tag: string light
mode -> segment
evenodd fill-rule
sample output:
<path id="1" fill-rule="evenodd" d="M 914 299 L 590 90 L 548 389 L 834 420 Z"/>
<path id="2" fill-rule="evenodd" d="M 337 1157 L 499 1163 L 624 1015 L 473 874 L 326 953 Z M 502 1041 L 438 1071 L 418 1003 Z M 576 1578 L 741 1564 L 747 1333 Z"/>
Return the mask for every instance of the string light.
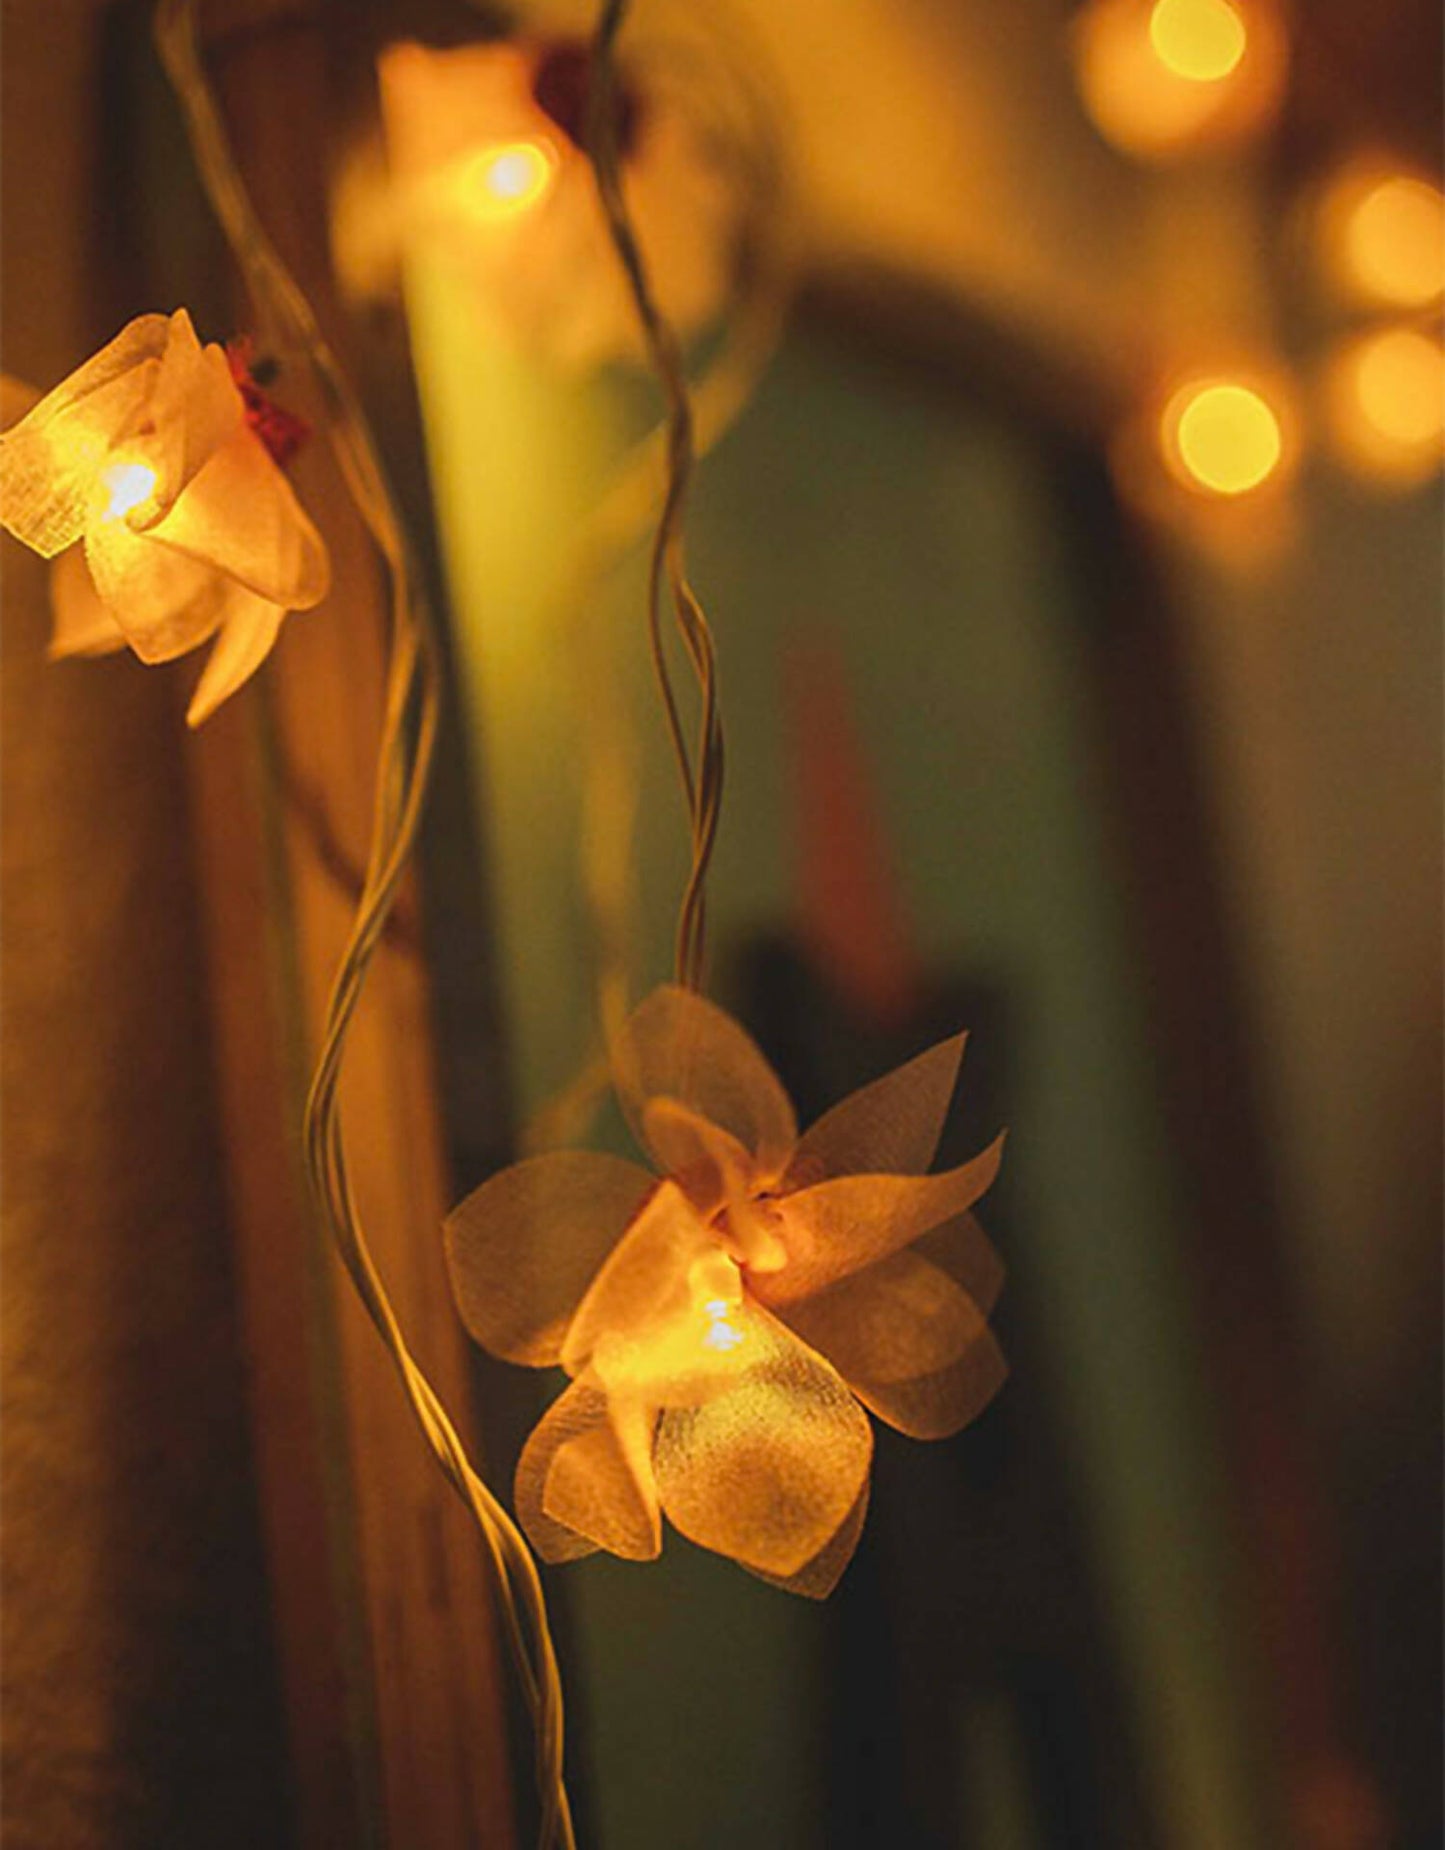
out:
<path id="1" fill-rule="evenodd" d="M 110 464 L 101 471 L 101 484 L 108 492 L 108 500 L 100 518 L 107 521 L 118 520 L 150 499 L 157 486 L 156 472 L 147 465 L 139 462 L 120 460 Z"/>
<path id="2" fill-rule="evenodd" d="M 481 148 L 463 161 L 455 184 L 458 200 L 472 215 L 485 220 L 515 219 L 535 208 L 552 188 L 559 163 L 554 149 L 543 140 L 530 138 Z"/>
<path id="3" fill-rule="evenodd" d="M 1260 390 L 1237 380 L 1195 381 L 1179 389 L 1167 403 L 1160 422 L 1160 440 L 1167 465 L 1176 478 L 1189 488 L 1233 498 L 1257 490 L 1278 472 L 1285 455 L 1285 436 L 1281 415 Z"/>
<path id="4" fill-rule="evenodd" d="M 1445 294 L 1445 196 L 1437 185 L 1421 176 L 1367 160 L 1354 163 L 1338 174 L 1325 195 L 1321 215 L 1321 245 L 1325 267 L 1353 301 L 1396 309 L 1418 309 L 1430 306 Z"/>
<path id="5" fill-rule="evenodd" d="M 1338 351 L 1325 377 L 1327 410 L 1335 446 L 1344 461 L 1358 473 L 1384 483 L 1403 487 L 1430 478 L 1445 457 L 1445 352 L 1438 337 L 1413 327 L 1393 326 L 1363 334 Z"/>
<path id="6" fill-rule="evenodd" d="M 1148 20 L 1149 41 L 1160 62 L 1175 75 L 1197 83 L 1217 83 L 1233 73 L 1246 53 L 1248 37 L 1243 17 L 1227 0 L 1157 0 Z"/>
<path id="7" fill-rule="evenodd" d="M 1117 148 L 1139 158 L 1160 159 L 1198 148 L 1237 141 L 1261 128 L 1281 94 L 1287 46 L 1272 6 L 1258 0 L 1094 0 L 1079 14 L 1074 30 L 1074 56 L 1081 99 L 1098 129 Z"/>

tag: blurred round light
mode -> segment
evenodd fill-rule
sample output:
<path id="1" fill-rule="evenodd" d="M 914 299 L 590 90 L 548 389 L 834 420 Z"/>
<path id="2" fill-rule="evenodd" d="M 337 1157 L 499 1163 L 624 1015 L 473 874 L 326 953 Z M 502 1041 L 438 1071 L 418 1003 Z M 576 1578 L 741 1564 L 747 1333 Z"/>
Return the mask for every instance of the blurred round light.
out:
<path id="1" fill-rule="evenodd" d="M 1197 83 L 1219 82 L 1235 70 L 1246 52 L 1247 34 L 1244 20 L 1229 0 L 1157 0 L 1149 19 L 1149 40 L 1159 61 L 1175 75 Z"/>
<path id="2" fill-rule="evenodd" d="M 1202 148 L 1239 142 L 1262 127 L 1281 95 L 1287 48 L 1275 0 L 1088 0 L 1072 27 L 1075 66 L 1081 99 L 1101 134 L 1115 146 L 1137 157 L 1161 159 Z"/>
<path id="3" fill-rule="evenodd" d="M 1337 444 L 1349 462 L 1364 473 L 1385 481 L 1408 482 L 1428 478 L 1445 458 L 1445 352 L 1439 338 L 1410 327 L 1390 327 L 1361 336 L 1339 352 L 1331 366 L 1327 382 L 1331 421 Z"/>
<path id="4" fill-rule="evenodd" d="M 1229 498 L 1243 495 L 1263 485 L 1279 468 L 1285 449 L 1280 417 L 1259 391 L 1234 381 L 1193 382 L 1176 393 L 1164 410 L 1160 432 L 1166 458 L 1173 473 L 1191 487 Z"/>
<path id="5" fill-rule="evenodd" d="M 464 204 L 480 217 L 491 219 L 508 218 L 522 214 L 538 203 L 551 186 L 557 162 L 552 149 L 540 140 L 528 139 L 485 147 L 466 159 L 459 176 L 459 191 Z"/>
<path id="6" fill-rule="evenodd" d="M 1425 306 L 1445 292 L 1445 195 L 1428 181 L 1406 174 L 1395 174 L 1381 179 L 1356 199 L 1343 225 L 1344 257 L 1354 280 L 1371 299 L 1403 307 Z"/>

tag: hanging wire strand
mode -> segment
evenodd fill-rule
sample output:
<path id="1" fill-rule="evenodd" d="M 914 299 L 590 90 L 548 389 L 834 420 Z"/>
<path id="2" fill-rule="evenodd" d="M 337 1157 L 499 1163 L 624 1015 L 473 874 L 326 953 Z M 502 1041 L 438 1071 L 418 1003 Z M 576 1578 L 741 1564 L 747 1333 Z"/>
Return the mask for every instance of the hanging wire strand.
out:
<path id="1" fill-rule="evenodd" d="M 638 774 L 623 690 L 606 654 L 615 639 L 597 629 L 597 592 L 638 540 L 651 530 L 668 478 L 666 420 L 630 448 L 595 507 L 581 521 L 548 602 L 556 621 L 576 631 L 575 660 L 583 716 L 583 887 L 591 921 L 600 1035 L 577 1074 L 531 1113 L 521 1132 L 525 1155 L 576 1142 L 585 1132 L 612 1080 L 608 1049 L 632 1005 L 628 949 L 636 939 L 629 868 Z M 778 348 L 796 285 L 796 238 L 783 130 L 785 104 L 766 82 L 766 64 L 753 44 L 735 42 L 720 11 L 689 19 L 690 40 L 649 39 L 643 72 L 649 99 L 665 90 L 706 126 L 738 188 L 742 236 L 736 293 L 727 308 L 718 344 L 687 388 L 691 403 L 694 458 L 701 459 L 728 433 L 749 402 Z"/>
<path id="2" fill-rule="evenodd" d="M 320 329 L 310 304 L 259 222 L 233 153 L 201 55 L 195 0 L 159 0 L 154 21 L 157 49 L 180 103 L 200 176 L 227 239 L 260 305 L 273 314 L 308 358 L 325 405 L 332 447 L 353 499 L 387 567 L 391 586 L 391 641 L 370 852 L 363 888 L 328 1004 L 303 1126 L 307 1169 L 321 1217 L 355 1289 L 394 1363 L 415 1417 L 442 1471 L 477 1523 L 495 1579 L 504 1628 L 534 1726 L 541 1850 L 576 1850 L 563 1772 L 563 1694 L 537 1566 L 521 1533 L 470 1463 L 459 1433 L 409 1349 L 366 1239 L 349 1178 L 338 1097 L 348 1030 L 410 855 L 425 798 L 438 721 L 439 662 L 436 642 L 396 507 L 363 412 Z"/>
<path id="3" fill-rule="evenodd" d="M 667 728 L 689 814 L 691 862 L 679 912 L 675 964 L 678 983 L 695 990 L 703 986 L 706 950 L 706 879 L 716 840 L 724 777 L 725 758 L 714 641 L 708 621 L 688 578 L 684 530 L 686 505 L 696 453 L 693 413 L 678 339 L 658 308 L 623 191 L 617 133 L 618 99 L 615 47 L 628 10 L 628 0 L 604 0 L 592 44 L 592 79 L 588 88 L 586 142 L 613 245 L 625 271 L 649 356 L 665 399 L 666 486 L 649 559 L 647 603 L 649 646 Z M 689 747 L 663 632 L 663 584 L 670 596 L 675 629 L 697 684 L 698 708 L 695 745 Z"/>

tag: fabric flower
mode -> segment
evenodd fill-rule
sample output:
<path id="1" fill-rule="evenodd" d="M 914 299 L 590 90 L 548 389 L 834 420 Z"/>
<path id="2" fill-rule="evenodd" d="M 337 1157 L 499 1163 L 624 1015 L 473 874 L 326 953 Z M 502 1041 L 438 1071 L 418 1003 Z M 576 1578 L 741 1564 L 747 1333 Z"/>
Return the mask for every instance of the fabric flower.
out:
<path id="1" fill-rule="evenodd" d="M 581 367 L 641 351 L 635 308 L 607 229 L 584 140 L 590 62 L 586 47 L 565 41 L 506 40 L 437 50 L 407 41 L 387 47 L 378 63 L 391 188 L 389 203 L 375 175 L 358 172 L 343 184 L 338 202 L 338 260 L 354 287 L 369 294 L 390 277 L 396 246 L 413 242 L 465 278 L 477 308 L 515 341 L 565 366 Z M 673 327 L 686 334 L 705 325 L 726 299 L 739 211 L 735 189 L 708 143 L 672 97 L 623 75 L 618 128 L 623 184 L 659 306 Z"/>
<path id="2" fill-rule="evenodd" d="M 663 1513 L 681 1533 L 778 1585 L 819 1598 L 830 1592 L 854 1550 L 866 1509 L 873 1436 L 863 1408 L 915 1438 L 946 1437 L 973 1419 L 1001 1384 L 1005 1365 L 985 1322 L 1002 1282 L 1001 1266 L 969 1209 L 995 1179 L 1003 1138 L 963 1167 L 927 1175 L 960 1066 L 963 1036 L 946 1041 L 841 1102 L 800 1137 L 787 1094 L 752 1039 L 726 1014 L 684 989 L 663 987 L 637 1008 L 613 1050 L 614 1077 L 625 1114 L 662 1176 L 610 1155 L 566 1150 L 507 1167 L 465 1200 L 447 1220 L 447 1247 L 459 1309 L 472 1335 L 498 1357 L 538 1367 L 560 1363 L 573 1379 L 527 1440 L 516 1474 L 517 1514 L 540 1555 L 554 1563 L 602 1550 L 641 1560 L 659 1554 Z"/>
<path id="3" fill-rule="evenodd" d="M 216 639 L 186 717 L 196 726 L 253 673 L 271 649 L 286 612 L 315 606 L 328 590 L 329 564 L 326 547 L 263 443 L 248 424 L 245 405 L 223 349 L 199 341 L 185 309 L 140 316 L 0 437 L 0 524 L 47 559 L 82 541 L 83 547 L 61 559 L 51 582 L 55 620 L 51 656 L 106 653 L 128 645 L 144 663 L 162 663 Z"/>

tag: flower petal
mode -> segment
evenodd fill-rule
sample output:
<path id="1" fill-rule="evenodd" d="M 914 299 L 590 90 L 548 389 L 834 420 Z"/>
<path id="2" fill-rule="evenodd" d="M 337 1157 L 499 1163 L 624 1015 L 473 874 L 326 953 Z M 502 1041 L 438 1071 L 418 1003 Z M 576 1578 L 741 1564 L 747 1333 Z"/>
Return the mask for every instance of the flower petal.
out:
<path id="1" fill-rule="evenodd" d="M 271 650 L 287 613 L 284 607 L 271 603 L 232 581 L 227 581 L 231 590 L 226 617 L 188 707 L 187 724 L 193 728 L 200 725 L 257 670 Z"/>
<path id="2" fill-rule="evenodd" d="M 652 1458 L 662 1507 L 671 1522 L 694 1542 L 734 1559 L 752 1570 L 785 1578 L 795 1577 L 821 1554 L 848 1519 L 865 1485 L 872 1455 L 872 1433 L 867 1417 L 832 1367 L 763 1312 L 752 1306 L 744 1324 L 748 1342 L 757 1341 L 756 1359 L 737 1376 L 735 1386 L 693 1408 L 664 1410 L 658 1423 Z"/>
<path id="3" fill-rule="evenodd" d="M 219 628 L 225 616 L 226 582 L 214 569 L 132 531 L 124 520 L 101 520 L 86 528 L 85 556 L 96 591 L 140 659 L 152 664 L 171 660 L 208 640 Z"/>
<path id="4" fill-rule="evenodd" d="M 600 1548 L 628 1559 L 653 1559 L 661 1550 L 661 1526 L 656 1486 L 649 1458 L 654 1416 L 639 1405 L 610 1406 L 607 1396 L 590 1376 L 571 1383 L 534 1429 L 519 1458 L 514 1491 L 517 1516 L 538 1554 L 550 1563 L 579 1558 Z"/>
<path id="5" fill-rule="evenodd" d="M 877 1173 L 923 1174 L 932 1162 L 954 1091 L 966 1036 L 958 1033 L 842 1100 L 814 1123 L 800 1138 L 792 1171 L 799 1181 L 846 1174 Z"/>
<path id="6" fill-rule="evenodd" d="M 201 346 L 187 311 L 179 308 L 169 319 L 167 338 L 146 409 L 147 433 L 132 438 L 138 456 L 156 470 L 157 486 L 144 514 L 137 510 L 136 528 L 156 525 L 214 455 L 238 434 L 245 434 L 243 401 L 222 348 L 214 343 Z"/>
<path id="7" fill-rule="evenodd" d="M 757 1181 L 764 1186 L 784 1172 L 796 1141 L 796 1123 L 790 1101 L 765 1058 L 745 1030 L 725 1013 L 692 992 L 670 984 L 653 992 L 624 1024 L 611 1051 L 618 1095 L 636 1135 L 647 1145 L 644 1111 L 649 1100 L 666 1097 L 710 1120 L 738 1140 L 752 1156 Z"/>
<path id="8" fill-rule="evenodd" d="M 768 1304 L 781 1305 L 806 1297 L 902 1248 L 968 1209 L 990 1186 L 998 1172 L 1004 1139 L 1002 1134 L 986 1151 L 960 1167 L 931 1176 L 857 1175 L 837 1177 L 786 1195 L 781 1200 L 784 1242 L 789 1256 L 786 1266 L 760 1283 L 760 1294 Z"/>
<path id="9" fill-rule="evenodd" d="M 779 1589 L 816 1599 L 826 1598 L 834 1589 L 851 1559 L 862 1533 L 868 1508 L 870 1485 L 866 1479 L 855 1504 L 833 1536 L 812 1559 L 793 1575 L 775 1575 L 753 1567 L 747 1570 Z"/>
<path id="10" fill-rule="evenodd" d="M 978 1306 L 947 1272 L 912 1248 L 891 1256 L 845 1278 L 820 1293 L 779 1312 L 790 1328 L 830 1361 L 871 1412 L 904 1432 L 919 1439 L 942 1438 L 963 1428 L 987 1403 L 1006 1375 L 1002 1357 Z"/>
<path id="11" fill-rule="evenodd" d="M 296 499 L 288 481 L 257 438 L 243 426 L 207 460 L 163 518 L 143 528 L 149 539 L 223 572 L 267 600 L 289 610 L 310 609 L 326 594 L 331 573 L 325 544 Z"/>
<path id="12" fill-rule="evenodd" d="M 53 661 L 77 655 L 94 656 L 125 648 L 126 636 L 96 592 L 83 549 L 75 546 L 55 560 L 50 576 L 50 591 L 53 625 L 48 654 Z"/>
<path id="13" fill-rule="evenodd" d="M 614 1375 L 636 1381 L 648 1363 L 648 1350 L 671 1338 L 672 1329 L 687 1318 L 692 1306 L 691 1274 L 696 1262 L 717 1252 L 717 1243 L 676 1184 L 665 1179 L 641 1208 L 592 1281 L 573 1317 L 560 1352 L 563 1365 L 574 1375 L 582 1374 L 604 1341 Z"/>
<path id="14" fill-rule="evenodd" d="M 446 1245 L 458 1308 L 471 1335 L 492 1353 L 515 1362 L 544 1367 L 558 1360 L 567 1326 L 602 1263 L 637 1214 L 654 1180 L 645 1170 L 618 1158 L 587 1152 L 567 1151 L 545 1154 L 503 1169 L 465 1199 L 446 1220 Z"/>
<path id="15" fill-rule="evenodd" d="M 152 392 L 169 336 L 169 318 L 155 314 L 135 318 L 110 342 L 44 398 L 0 438 L 0 523 L 43 557 L 53 557 L 81 536 L 94 496 L 97 476 L 113 444 L 133 423 Z"/>

